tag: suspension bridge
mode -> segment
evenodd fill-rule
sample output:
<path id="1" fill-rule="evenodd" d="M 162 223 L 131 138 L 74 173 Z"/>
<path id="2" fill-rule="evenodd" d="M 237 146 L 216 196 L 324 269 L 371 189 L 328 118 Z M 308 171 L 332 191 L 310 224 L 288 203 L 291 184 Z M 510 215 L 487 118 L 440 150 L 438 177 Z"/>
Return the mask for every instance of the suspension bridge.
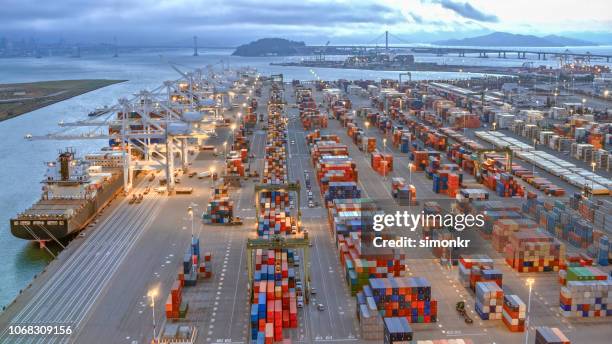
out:
<path id="1" fill-rule="evenodd" d="M 324 54 L 328 50 L 342 51 L 354 54 L 363 54 L 367 52 L 373 51 L 425 53 L 438 55 L 439 56 L 455 54 L 459 57 L 474 56 L 482 58 L 494 57 L 501 58 L 533 59 L 544 60 L 549 58 L 578 59 L 582 59 L 586 61 L 597 60 L 605 60 L 608 64 L 612 59 L 612 55 L 608 54 L 601 54 L 586 52 L 573 52 L 568 50 L 560 51 L 521 48 L 469 47 L 423 46 L 417 46 L 387 31 L 381 34 L 372 40 L 363 44 L 349 44 L 343 45 L 327 44 L 322 46 L 316 45 L 307 46 Z M 390 37 L 399 43 L 390 44 Z"/>

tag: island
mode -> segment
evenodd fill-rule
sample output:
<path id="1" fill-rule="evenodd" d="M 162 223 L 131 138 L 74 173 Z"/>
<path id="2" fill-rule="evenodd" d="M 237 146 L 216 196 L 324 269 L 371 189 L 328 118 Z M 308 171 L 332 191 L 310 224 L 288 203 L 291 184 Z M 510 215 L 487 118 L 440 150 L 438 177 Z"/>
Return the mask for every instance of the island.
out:
<path id="1" fill-rule="evenodd" d="M 86 79 L 82 80 L 68 80 L 46 81 L 28 83 L 0 84 L 0 121 L 6 120 L 32 111 L 88 92 L 114 84 L 123 82 L 127 80 Z"/>
<path id="2" fill-rule="evenodd" d="M 306 46 L 304 42 L 293 41 L 280 38 L 264 38 L 256 41 L 244 44 L 236 48 L 232 55 L 234 56 L 251 57 L 276 56 L 290 56 L 304 54 Z"/>

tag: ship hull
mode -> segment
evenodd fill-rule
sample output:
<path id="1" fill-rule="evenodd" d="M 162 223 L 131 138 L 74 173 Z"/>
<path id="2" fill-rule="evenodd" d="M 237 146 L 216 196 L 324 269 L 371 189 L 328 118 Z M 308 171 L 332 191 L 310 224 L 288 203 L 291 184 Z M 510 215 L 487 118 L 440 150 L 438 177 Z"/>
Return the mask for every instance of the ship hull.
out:
<path id="1" fill-rule="evenodd" d="M 60 240 L 69 236 L 77 233 L 86 227 L 96 216 L 123 188 L 122 186 L 123 180 L 121 173 L 109 182 L 104 184 L 93 199 L 84 200 L 76 212 L 68 218 L 51 218 L 39 217 L 32 219 L 19 216 L 10 220 L 10 224 L 11 232 L 15 237 L 26 240 L 39 241 L 49 241 Z"/>

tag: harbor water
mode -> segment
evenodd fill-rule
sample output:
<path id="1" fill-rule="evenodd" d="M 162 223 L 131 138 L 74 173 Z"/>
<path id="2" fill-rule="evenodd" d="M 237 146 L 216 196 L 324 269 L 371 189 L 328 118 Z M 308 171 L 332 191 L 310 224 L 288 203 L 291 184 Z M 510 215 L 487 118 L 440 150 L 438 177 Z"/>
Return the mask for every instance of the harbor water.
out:
<path id="1" fill-rule="evenodd" d="M 174 49 L 170 50 L 140 50 L 136 52 L 120 54 L 117 58 L 105 55 L 95 56 L 84 56 L 78 59 L 65 57 L 23 58 L 0 59 L 0 84 L 69 79 L 119 79 L 128 81 L 94 91 L 48 106 L 0 123 L 0 136 L 2 140 L 0 147 L 0 176 L 2 183 L 0 194 L 0 270 L 0 308 L 10 303 L 51 260 L 50 254 L 36 245 L 13 237 L 9 228 L 9 218 L 27 208 L 40 197 L 41 182 L 45 169 L 45 162 L 53 160 L 60 149 L 73 146 L 80 155 L 98 150 L 107 143 L 101 140 L 64 141 L 24 140 L 25 134 L 40 135 L 59 131 L 58 121 L 70 122 L 87 118 L 87 114 L 97 107 L 114 104 L 121 97 L 129 97 L 140 90 L 156 88 L 165 80 L 178 79 L 179 75 L 168 63 L 172 63 L 184 70 L 212 65 L 216 68 L 250 66 L 255 68 L 263 74 L 282 73 L 287 81 L 294 79 L 312 80 L 314 75 L 309 68 L 273 66 L 269 62 L 299 61 L 300 57 L 250 58 L 230 57 L 231 50 L 201 50 L 199 56 L 193 57 L 191 49 Z M 348 79 L 397 79 L 400 72 L 335 69 L 316 69 L 316 74 L 323 80 Z M 526 61 L 509 58 L 505 60 L 430 56 L 417 57 L 417 61 L 456 64 L 519 66 Z M 475 73 L 427 72 L 412 72 L 412 79 L 451 79 L 477 77 Z M 533 64 L 555 65 L 555 60 L 537 61 Z M 597 52 L 611 51 L 608 47 Z"/>

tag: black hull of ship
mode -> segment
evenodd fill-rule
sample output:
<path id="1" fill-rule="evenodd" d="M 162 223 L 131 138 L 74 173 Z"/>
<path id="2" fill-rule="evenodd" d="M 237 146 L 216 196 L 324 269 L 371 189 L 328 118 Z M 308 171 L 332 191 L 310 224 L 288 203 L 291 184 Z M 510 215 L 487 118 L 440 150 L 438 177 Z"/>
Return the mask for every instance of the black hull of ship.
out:
<path id="1" fill-rule="evenodd" d="M 98 192 L 96 196 L 89 200 L 83 200 L 83 206 L 72 216 L 68 219 L 63 220 L 55 218 L 44 219 L 46 218 L 29 219 L 15 218 L 10 220 L 11 233 L 16 237 L 21 239 L 35 241 L 49 241 L 60 240 L 75 234 L 85 228 L 96 216 L 122 189 L 123 179 L 120 173 L 119 176 L 103 186 Z"/>

